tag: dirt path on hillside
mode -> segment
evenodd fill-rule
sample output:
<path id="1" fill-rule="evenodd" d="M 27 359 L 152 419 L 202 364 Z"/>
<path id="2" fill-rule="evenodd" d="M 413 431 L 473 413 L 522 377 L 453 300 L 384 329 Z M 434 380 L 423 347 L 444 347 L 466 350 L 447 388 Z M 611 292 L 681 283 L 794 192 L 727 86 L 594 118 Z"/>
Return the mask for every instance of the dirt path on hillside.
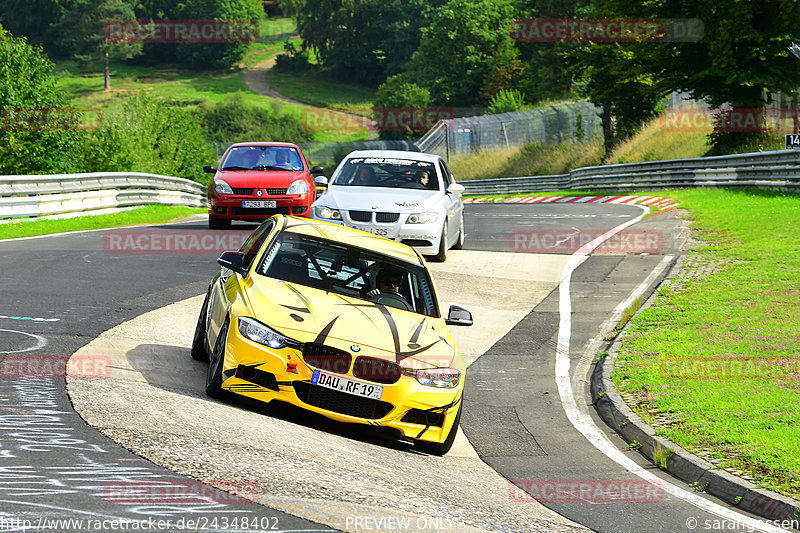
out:
<path id="1" fill-rule="evenodd" d="M 354 127 L 353 123 L 362 125 L 368 122 L 368 140 L 374 140 L 378 137 L 374 121 L 362 116 L 309 105 L 281 94 L 269 85 L 266 78 L 267 73 L 275 64 L 277 56 L 273 56 L 246 70 L 244 74 L 244 81 L 250 90 L 261 95 L 301 106 L 318 112 L 313 116 L 307 117 L 309 123 L 319 123 L 324 122 L 334 124 L 341 123 L 343 119 L 349 122 L 347 128 L 350 129 Z M 330 113 L 333 117 L 324 118 Z"/>

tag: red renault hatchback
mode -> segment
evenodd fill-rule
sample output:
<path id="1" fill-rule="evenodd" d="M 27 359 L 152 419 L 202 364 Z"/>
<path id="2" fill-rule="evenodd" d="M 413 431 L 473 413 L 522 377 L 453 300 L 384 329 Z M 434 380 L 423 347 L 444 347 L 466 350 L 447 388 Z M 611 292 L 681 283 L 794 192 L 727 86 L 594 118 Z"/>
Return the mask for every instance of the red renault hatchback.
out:
<path id="1" fill-rule="evenodd" d="M 222 229 L 230 227 L 232 220 L 260 222 L 276 214 L 292 215 L 306 217 L 310 216 L 310 207 L 317 196 L 312 176 L 323 173 L 322 167 L 309 168 L 300 148 L 296 144 L 272 142 L 233 143 L 223 155 L 218 170 L 206 164 L 203 171 L 215 174 L 208 188 L 209 228 Z"/>

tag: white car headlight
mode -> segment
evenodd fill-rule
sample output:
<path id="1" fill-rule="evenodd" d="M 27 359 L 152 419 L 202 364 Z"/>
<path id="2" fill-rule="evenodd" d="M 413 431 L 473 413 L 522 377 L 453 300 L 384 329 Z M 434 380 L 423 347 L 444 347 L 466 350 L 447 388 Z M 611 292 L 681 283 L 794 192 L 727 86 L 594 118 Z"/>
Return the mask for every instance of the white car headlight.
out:
<path id="1" fill-rule="evenodd" d="M 434 212 L 425 212 L 421 213 L 414 213 L 409 216 L 406 223 L 411 224 L 422 224 L 435 223 L 438 218 L 438 214 Z"/>
<path id="2" fill-rule="evenodd" d="M 263 324 L 251 318 L 243 317 L 238 318 L 238 325 L 240 334 L 246 338 L 260 344 L 276 349 L 297 345 L 298 342 L 282 335 Z"/>
<path id="3" fill-rule="evenodd" d="M 219 179 L 214 179 L 214 192 L 217 194 L 227 194 L 232 195 L 233 191 L 229 184 L 223 180 Z"/>
<path id="4" fill-rule="evenodd" d="M 453 388 L 457 386 L 460 378 L 460 370 L 452 368 L 434 368 L 436 369 L 404 371 L 413 376 L 419 383 L 423 385 L 441 388 Z"/>
<path id="5" fill-rule="evenodd" d="M 286 194 L 291 195 L 302 195 L 308 193 L 308 185 L 305 180 L 300 179 L 291 183 L 288 189 Z"/>
<path id="6" fill-rule="evenodd" d="M 327 207 L 316 207 L 316 213 L 318 217 L 322 219 L 337 220 L 342 220 L 342 216 L 339 210 L 334 209 Z"/>

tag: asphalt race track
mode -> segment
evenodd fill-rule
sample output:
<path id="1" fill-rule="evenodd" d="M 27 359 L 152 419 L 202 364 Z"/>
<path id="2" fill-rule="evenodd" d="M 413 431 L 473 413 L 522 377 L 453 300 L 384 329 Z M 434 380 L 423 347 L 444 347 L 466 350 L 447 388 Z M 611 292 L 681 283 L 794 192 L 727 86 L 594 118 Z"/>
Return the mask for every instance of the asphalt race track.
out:
<path id="1" fill-rule="evenodd" d="M 686 498 L 681 491 L 692 490 L 648 464 L 597 420 L 587 398 L 592 342 L 609 328 L 608 318 L 636 289 L 647 295 L 682 255 L 680 222 L 673 211 L 648 218 L 627 229 L 635 235 L 614 241 L 586 257 L 572 257 L 586 234 L 595 237 L 643 214 L 639 207 L 620 205 L 472 205 L 467 206 L 465 251 L 453 251 L 445 264 L 433 266 L 442 298 L 474 310 L 476 326 L 453 329 L 469 367 L 460 442 L 446 458 L 432 458 L 378 435 L 285 410 L 211 401 L 202 394 L 203 365 L 190 360 L 187 348 L 201 296 L 217 267 L 214 260 L 221 248 L 234 249 L 243 232 L 209 232 L 203 220 L 168 226 L 91 232 L 0 242 L 1 283 L 0 322 L 0 531 L 123 531 L 117 520 L 142 520 L 141 529 L 183 531 L 322 531 L 328 529 L 442 531 L 580 531 L 578 524 L 600 531 L 753 530 L 744 517 L 705 497 Z M 82 349 L 94 379 L 69 380 L 71 401 L 65 390 L 64 370 L 67 358 Z M 199 250 L 174 245 L 178 235 L 203 241 Z M 635 472 L 637 467 L 663 479 L 663 485 L 646 484 Z M 627 487 L 623 498 L 607 499 L 610 485 Z M 134 237 L 148 236 L 146 247 L 128 246 Z M 576 484 L 586 490 L 565 494 L 563 488 Z M 59 519 L 85 520 L 80 524 L 56 524 Z M 533 494 L 559 517 L 525 495 Z"/>

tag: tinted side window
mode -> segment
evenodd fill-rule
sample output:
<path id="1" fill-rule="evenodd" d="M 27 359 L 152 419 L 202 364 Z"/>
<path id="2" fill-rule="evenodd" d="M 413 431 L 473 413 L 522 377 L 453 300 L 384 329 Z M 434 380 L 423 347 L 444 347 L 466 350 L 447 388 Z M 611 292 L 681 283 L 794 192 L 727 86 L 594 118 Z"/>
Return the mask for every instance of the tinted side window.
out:
<path id="1" fill-rule="evenodd" d="M 447 166 L 443 160 L 439 160 L 440 171 L 442 172 L 443 178 L 445 182 L 445 188 L 454 183 L 455 181 L 452 174 Z"/>
<path id="2" fill-rule="evenodd" d="M 273 219 L 268 219 L 257 228 L 242 245 L 239 251 L 244 253 L 243 265 L 245 269 L 249 270 L 250 266 L 276 223 Z"/>

